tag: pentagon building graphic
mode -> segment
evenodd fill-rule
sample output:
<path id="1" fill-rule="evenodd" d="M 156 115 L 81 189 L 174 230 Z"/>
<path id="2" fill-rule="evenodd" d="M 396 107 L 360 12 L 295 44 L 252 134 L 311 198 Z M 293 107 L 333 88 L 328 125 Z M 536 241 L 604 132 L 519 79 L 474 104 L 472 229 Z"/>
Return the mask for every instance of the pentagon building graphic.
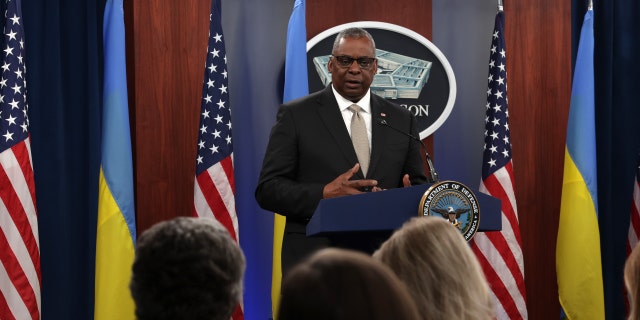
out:
<path id="1" fill-rule="evenodd" d="M 422 89 L 428 80 L 432 62 L 402 55 L 384 50 L 376 49 L 376 56 L 378 60 L 378 71 L 370 88 L 373 93 L 385 98 L 392 99 L 417 99 Z M 328 71 L 327 64 L 331 55 L 317 56 L 313 60 L 316 70 L 324 85 L 327 86 L 331 81 L 331 76 Z"/>

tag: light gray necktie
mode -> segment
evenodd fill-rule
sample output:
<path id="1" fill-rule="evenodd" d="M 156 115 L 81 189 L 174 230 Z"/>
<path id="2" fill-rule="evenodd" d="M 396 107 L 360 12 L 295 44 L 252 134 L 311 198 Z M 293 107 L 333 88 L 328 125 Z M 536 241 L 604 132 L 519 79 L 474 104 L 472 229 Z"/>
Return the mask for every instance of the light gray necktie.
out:
<path id="1" fill-rule="evenodd" d="M 365 122 L 360 113 L 361 108 L 357 104 L 353 104 L 348 108 L 353 114 L 351 124 L 351 137 L 362 172 L 366 176 L 369 165 L 370 157 L 370 151 L 369 144 Z"/>

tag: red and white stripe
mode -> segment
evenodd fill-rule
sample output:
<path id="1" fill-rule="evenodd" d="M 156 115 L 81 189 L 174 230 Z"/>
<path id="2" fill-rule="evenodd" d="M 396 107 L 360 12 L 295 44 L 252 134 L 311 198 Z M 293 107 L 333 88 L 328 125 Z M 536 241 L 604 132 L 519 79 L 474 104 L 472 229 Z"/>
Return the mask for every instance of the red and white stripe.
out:
<path id="1" fill-rule="evenodd" d="M 640 237 L 640 167 L 640 161 L 639 159 L 636 177 L 634 181 L 633 196 L 631 205 L 629 229 L 628 234 L 626 250 L 626 257 L 628 257 L 637 244 Z M 630 311 L 631 299 L 626 290 L 626 286 L 623 284 L 623 296 L 626 297 L 625 302 L 625 306 L 627 313 Z"/>
<path id="2" fill-rule="evenodd" d="M 235 204 L 235 190 L 232 155 L 231 155 L 202 172 L 196 179 L 194 187 L 195 192 L 194 199 L 195 214 L 199 217 L 203 217 L 214 218 L 224 225 L 235 240 L 239 243 L 238 222 Z"/>
<path id="3" fill-rule="evenodd" d="M 235 188 L 233 168 L 233 153 L 232 155 L 213 165 L 196 177 L 194 187 L 194 206 L 195 216 L 203 218 L 213 218 L 217 220 L 225 227 L 236 242 L 239 243 L 239 239 L 238 222 L 235 205 Z M 244 320 L 242 301 L 232 315 L 232 320 Z"/>
<path id="4" fill-rule="evenodd" d="M 527 319 L 526 296 L 524 281 L 524 267 L 522 249 L 514 187 L 512 161 L 480 183 L 480 191 L 502 200 L 502 231 L 496 232 L 482 232 L 476 234 L 471 244 L 474 251 L 484 271 L 492 291 L 495 310 L 497 319 Z"/>
<path id="5" fill-rule="evenodd" d="M 41 308 L 41 280 L 39 242 L 37 219 L 37 212 L 35 204 L 35 189 L 29 137 L 27 139 L 0 153 L 0 319 L 4 320 L 15 319 L 39 319 Z"/>

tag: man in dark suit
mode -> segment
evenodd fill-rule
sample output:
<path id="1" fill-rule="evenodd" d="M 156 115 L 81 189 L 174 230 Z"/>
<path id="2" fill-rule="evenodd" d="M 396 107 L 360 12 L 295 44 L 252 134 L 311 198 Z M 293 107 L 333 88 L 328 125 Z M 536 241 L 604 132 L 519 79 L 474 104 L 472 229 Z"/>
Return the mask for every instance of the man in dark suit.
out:
<path id="1" fill-rule="evenodd" d="M 377 63 L 374 39 L 366 30 L 358 28 L 348 28 L 337 35 L 327 67 L 332 75 L 332 84 L 323 90 L 284 104 L 278 109 L 277 122 L 272 129 L 255 195 L 257 202 L 262 208 L 286 216 L 282 253 L 283 274 L 294 264 L 314 251 L 332 244 L 325 238 L 305 236 L 306 226 L 321 199 L 420 184 L 427 182 L 419 143 L 401 133 L 379 123 L 383 119 L 390 126 L 418 137 L 415 117 L 409 111 L 370 92 L 369 88 L 377 71 Z M 351 142 L 356 133 L 364 139 L 364 152 L 358 152 L 363 143 Z M 365 122 L 361 130 L 352 128 L 352 120 L 361 119 Z M 350 110 L 352 104 L 359 105 L 360 112 Z"/>

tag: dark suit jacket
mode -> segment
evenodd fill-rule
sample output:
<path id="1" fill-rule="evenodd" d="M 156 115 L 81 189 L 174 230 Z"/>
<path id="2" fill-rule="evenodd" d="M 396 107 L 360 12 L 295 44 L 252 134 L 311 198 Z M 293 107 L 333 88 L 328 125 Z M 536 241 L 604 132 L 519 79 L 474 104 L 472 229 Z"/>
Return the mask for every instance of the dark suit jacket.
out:
<path id="1" fill-rule="evenodd" d="M 287 217 L 282 254 L 285 260 L 287 242 L 290 233 L 305 234 L 305 227 L 322 197 L 324 186 L 354 166 L 358 160 L 331 86 L 323 90 L 280 106 L 277 116 L 277 122 L 272 129 L 255 195 L 258 204 L 264 209 L 278 213 Z M 415 117 L 409 111 L 371 93 L 372 131 L 372 142 L 370 166 L 366 178 L 378 180 L 378 186 L 384 189 L 402 187 L 402 176 L 406 173 L 410 175 L 413 185 L 427 183 L 419 142 L 378 123 L 376 119 L 385 119 L 390 126 L 418 137 Z M 361 171 L 351 179 L 364 179 Z"/>

